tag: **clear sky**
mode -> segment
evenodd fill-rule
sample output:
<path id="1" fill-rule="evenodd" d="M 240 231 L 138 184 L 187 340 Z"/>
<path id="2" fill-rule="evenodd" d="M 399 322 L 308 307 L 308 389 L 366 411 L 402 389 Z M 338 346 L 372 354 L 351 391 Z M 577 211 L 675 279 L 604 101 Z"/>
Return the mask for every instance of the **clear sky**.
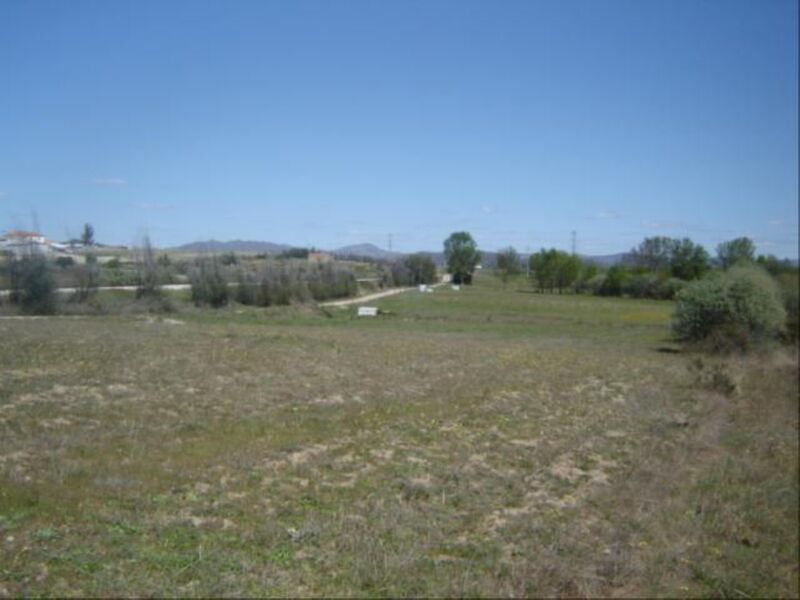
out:
<path id="1" fill-rule="evenodd" d="M 78 235 L 84 222 L 92 222 L 100 242 L 131 244 L 148 232 L 157 246 L 168 246 L 203 239 L 254 239 L 331 248 L 368 241 L 386 247 L 391 232 L 395 251 L 437 250 L 453 230 L 469 230 L 483 249 L 568 247 L 575 229 L 579 253 L 604 254 L 628 250 L 647 235 L 689 236 L 712 251 L 718 242 L 742 235 L 752 236 L 761 252 L 798 257 L 798 4 L 796 0 L 467 1 L 407 0 L 241 1 L 0 1 L 0 229 L 33 226 L 56 240 Z"/>

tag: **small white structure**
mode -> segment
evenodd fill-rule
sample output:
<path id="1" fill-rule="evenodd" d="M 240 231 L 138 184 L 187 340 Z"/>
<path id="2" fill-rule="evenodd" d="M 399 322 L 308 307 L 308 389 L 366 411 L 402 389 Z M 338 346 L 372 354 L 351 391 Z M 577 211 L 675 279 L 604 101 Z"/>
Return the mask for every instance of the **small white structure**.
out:
<path id="1" fill-rule="evenodd" d="M 20 256 L 45 255 L 69 255 L 71 254 L 67 246 L 53 242 L 40 233 L 31 231 L 11 230 L 0 236 L 0 250 L 13 255 Z"/>
<path id="2" fill-rule="evenodd" d="M 460 291 L 460 285 L 453 285 L 451 286 L 453 291 Z"/>
<path id="3" fill-rule="evenodd" d="M 423 292 L 423 293 L 427 291 L 427 285 L 425 284 L 421 284 L 417 287 L 419 287 L 419 292 Z"/>
<path id="4" fill-rule="evenodd" d="M 357 316 L 360 317 L 376 317 L 378 313 L 378 307 L 363 306 L 358 307 Z"/>
<path id="5" fill-rule="evenodd" d="M 441 276 L 441 282 L 444 283 L 450 283 L 452 280 L 452 275 L 448 273 L 446 273 Z"/>

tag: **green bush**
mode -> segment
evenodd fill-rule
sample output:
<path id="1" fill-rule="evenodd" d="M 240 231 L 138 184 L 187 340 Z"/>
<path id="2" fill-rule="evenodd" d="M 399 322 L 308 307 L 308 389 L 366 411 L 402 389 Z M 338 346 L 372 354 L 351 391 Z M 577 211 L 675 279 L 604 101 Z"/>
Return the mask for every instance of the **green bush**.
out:
<path id="1" fill-rule="evenodd" d="M 636 274 L 632 275 L 627 279 L 622 280 L 621 292 L 634 298 L 644 298 L 664 300 L 674 299 L 676 295 L 687 283 L 681 279 L 652 274 Z"/>
<path id="2" fill-rule="evenodd" d="M 597 294 L 604 296 L 621 296 L 628 281 L 631 276 L 630 272 L 625 266 L 619 265 L 615 265 L 609 268 L 599 289 Z"/>
<path id="3" fill-rule="evenodd" d="M 73 258 L 68 256 L 60 256 L 55 259 L 56 265 L 63 269 L 66 269 L 73 266 L 75 262 Z"/>
<path id="4" fill-rule="evenodd" d="M 733 267 L 726 272 L 718 273 L 689 285 L 678 294 L 673 329 L 680 339 L 691 342 L 704 342 L 712 350 L 720 351 L 730 349 L 747 350 L 753 343 L 775 337 L 783 331 L 785 314 L 779 290 L 774 280 L 760 268 L 742 265 Z"/>
<path id="5" fill-rule="evenodd" d="M 788 342 L 796 342 L 800 336 L 800 278 L 796 270 L 793 272 L 787 272 L 781 273 L 776 277 L 781 290 L 786 314 L 786 322 L 785 337 Z"/>
<path id="6" fill-rule="evenodd" d="M 198 306 L 206 304 L 216 308 L 226 305 L 229 299 L 229 289 L 220 264 L 216 258 L 204 258 L 198 260 L 189 275 L 191 290 L 191 300 Z"/>
<path id="7" fill-rule="evenodd" d="M 328 263 L 322 264 L 314 264 L 302 262 L 267 261 L 259 272 L 240 269 L 237 276 L 236 300 L 242 304 L 259 306 L 288 305 L 293 301 L 304 302 L 309 300 L 322 301 L 330 299 L 352 296 L 357 293 L 357 281 L 352 271 Z"/>
<path id="8" fill-rule="evenodd" d="M 31 314 L 52 314 L 56 312 L 56 287 L 51 268 L 44 256 L 31 256 L 12 260 L 9 265 L 9 278 L 13 291 L 11 300 L 19 305 L 24 313 Z"/>

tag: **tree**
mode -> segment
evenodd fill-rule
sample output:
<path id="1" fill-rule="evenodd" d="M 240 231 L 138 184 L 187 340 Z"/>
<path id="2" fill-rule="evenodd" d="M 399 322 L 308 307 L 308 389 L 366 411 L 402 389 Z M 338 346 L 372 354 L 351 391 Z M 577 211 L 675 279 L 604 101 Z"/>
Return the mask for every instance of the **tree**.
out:
<path id="1" fill-rule="evenodd" d="M 463 232 L 454 232 L 444 243 L 444 251 L 448 272 L 452 274 L 454 283 L 459 284 L 471 284 L 472 275 L 481 257 L 481 253 L 478 251 L 476 243 L 470 234 L 462 231 Z"/>
<path id="2" fill-rule="evenodd" d="M 624 288 L 631 275 L 628 269 L 623 265 L 613 265 L 608 270 L 598 292 L 599 295 L 608 296 L 621 296 Z"/>
<path id="3" fill-rule="evenodd" d="M 645 238 L 638 247 L 633 249 L 629 254 L 629 261 L 633 266 L 653 271 L 661 271 L 669 269 L 672 255 L 676 240 L 662 236 L 656 236 L 649 238 Z"/>
<path id="4" fill-rule="evenodd" d="M 693 280 L 701 278 L 710 268 L 710 258 L 707 251 L 701 245 L 693 243 L 688 237 L 681 240 L 673 240 L 673 245 L 670 260 L 670 267 L 672 276 L 684 280 Z"/>
<path id="5" fill-rule="evenodd" d="M 555 275 L 556 279 L 556 283 L 559 293 L 562 293 L 562 290 L 569 287 L 577 280 L 581 266 L 581 261 L 577 256 L 562 252 L 557 251 L 556 256 Z"/>
<path id="6" fill-rule="evenodd" d="M 710 257 L 702 246 L 694 243 L 688 238 L 680 239 L 658 236 L 645 239 L 629 253 L 627 262 L 636 270 L 641 270 L 654 272 L 664 277 L 671 275 L 680 279 L 689 280 L 700 278 L 710 267 Z"/>
<path id="7" fill-rule="evenodd" d="M 723 268 L 728 268 L 738 263 L 747 262 L 751 262 L 754 260 L 755 248 L 754 243 L 748 237 L 740 237 L 722 243 L 717 246 L 717 254 L 719 262 Z"/>
<path id="8" fill-rule="evenodd" d="M 548 251 L 543 248 L 540 252 L 533 254 L 529 257 L 529 266 L 532 277 L 538 284 L 540 292 L 544 292 L 546 288 L 552 290 L 554 286 L 554 262 L 551 255 L 557 251 L 553 250 Z"/>
<path id="9" fill-rule="evenodd" d="M 759 255 L 756 260 L 757 264 L 764 268 L 769 273 L 774 276 L 778 276 L 787 273 L 797 273 L 797 267 L 788 259 L 780 259 L 775 256 L 770 254 L 771 255 Z"/>
<path id="10" fill-rule="evenodd" d="M 581 268 L 581 262 L 578 257 L 555 249 L 543 250 L 531 256 L 529 260 L 529 265 L 534 277 L 539 285 L 540 291 L 548 289 L 552 292 L 556 289 L 561 293 L 566 288 L 573 284 L 577 278 Z"/>
<path id="11" fill-rule="evenodd" d="M 513 247 L 508 247 L 498 253 L 496 260 L 495 274 L 501 279 L 504 288 L 510 278 L 518 275 L 521 271 L 521 263 L 519 255 Z"/>
<path id="12" fill-rule="evenodd" d="M 433 260 L 429 257 L 423 254 L 413 254 L 408 256 L 404 259 L 402 264 L 408 272 L 409 284 L 413 285 L 430 284 L 436 282 L 436 266 Z"/>
<path id="13" fill-rule="evenodd" d="M 83 231 L 81 235 L 81 243 L 85 246 L 92 246 L 95 244 L 94 237 L 94 229 L 92 225 L 88 223 L 85 223 Z"/>

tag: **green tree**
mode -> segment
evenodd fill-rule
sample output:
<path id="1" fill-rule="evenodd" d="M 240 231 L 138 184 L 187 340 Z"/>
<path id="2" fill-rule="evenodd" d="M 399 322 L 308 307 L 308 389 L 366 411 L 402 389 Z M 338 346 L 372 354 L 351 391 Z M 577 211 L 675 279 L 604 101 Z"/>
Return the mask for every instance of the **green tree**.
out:
<path id="1" fill-rule="evenodd" d="M 656 236 L 654 237 L 646 238 L 635 248 L 629 253 L 628 259 L 632 266 L 652 271 L 663 271 L 669 268 L 676 240 L 662 236 Z"/>
<path id="2" fill-rule="evenodd" d="M 601 286 L 598 291 L 599 295 L 608 296 L 622 296 L 623 290 L 631 276 L 629 270 L 623 265 L 613 265 L 608 270 Z"/>
<path id="3" fill-rule="evenodd" d="M 453 277 L 453 282 L 457 284 L 470 284 L 471 282 L 473 273 L 481 257 L 481 253 L 478 251 L 476 243 L 470 234 L 462 231 L 453 233 L 444 241 L 444 253 L 448 271 Z"/>
<path id="4" fill-rule="evenodd" d="M 787 273 L 797 273 L 798 269 L 789 259 L 780 259 L 773 255 L 759 255 L 756 260 L 757 264 L 763 268 L 769 273 L 774 276 L 778 276 Z"/>
<path id="5" fill-rule="evenodd" d="M 81 236 L 80 240 L 83 245 L 88 246 L 92 246 L 95 244 L 94 235 L 94 229 L 92 225 L 88 223 L 85 223 Z"/>
<path id="6" fill-rule="evenodd" d="M 433 260 L 429 257 L 423 254 L 412 254 L 404 258 L 402 265 L 408 270 L 409 283 L 411 285 L 430 284 L 436 282 L 436 266 Z"/>
<path id="7" fill-rule="evenodd" d="M 544 292 L 546 289 L 553 290 L 555 283 L 555 264 L 554 257 L 555 249 L 547 250 L 543 249 L 529 257 L 529 266 L 531 275 L 538 285 L 541 292 Z"/>
<path id="8" fill-rule="evenodd" d="M 500 278 L 505 288 L 509 279 L 517 275 L 521 272 L 521 262 L 520 257 L 516 250 L 512 247 L 508 247 L 498 253 L 496 260 L 495 274 Z"/>
<path id="9" fill-rule="evenodd" d="M 701 245 L 693 243 L 688 237 L 681 240 L 673 240 L 673 245 L 670 258 L 670 268 L 672 276 L 685 280 L 693 280 L 701 278 L 710 268 L 710 257 L 707 251 Z"/>
<path id="10" fill-rule="evenodd" d="M 721 243 L 717 247 L 717 254 L 719 262 L 723 268 L 728 268 L 738 263 L 752 262 L 754 260 L 755 248 L 753 241 L 746 237 L 741 237 Z"/>
<path id="11" fill-rule="evenodd" d="M 529 266 L 534 278 L 538 284 L 540 291 L 548 290 L 552 292 L 556 289 L 560 292 L 572 285 L 577 279 L 581 269 L 581 262 L 578 257 L 555 249 L 543 250 L 532 255 L 529 259 Z"/>
<path id="12" fill-rule="evenodd" d="M 581 261 L 577 256 L 562 252 L 557 251 L 556 256 L 555 272 L 556 284 L 560 294 L 563 290 L 569 287 L 577 280 L 581 267 Z"/>

